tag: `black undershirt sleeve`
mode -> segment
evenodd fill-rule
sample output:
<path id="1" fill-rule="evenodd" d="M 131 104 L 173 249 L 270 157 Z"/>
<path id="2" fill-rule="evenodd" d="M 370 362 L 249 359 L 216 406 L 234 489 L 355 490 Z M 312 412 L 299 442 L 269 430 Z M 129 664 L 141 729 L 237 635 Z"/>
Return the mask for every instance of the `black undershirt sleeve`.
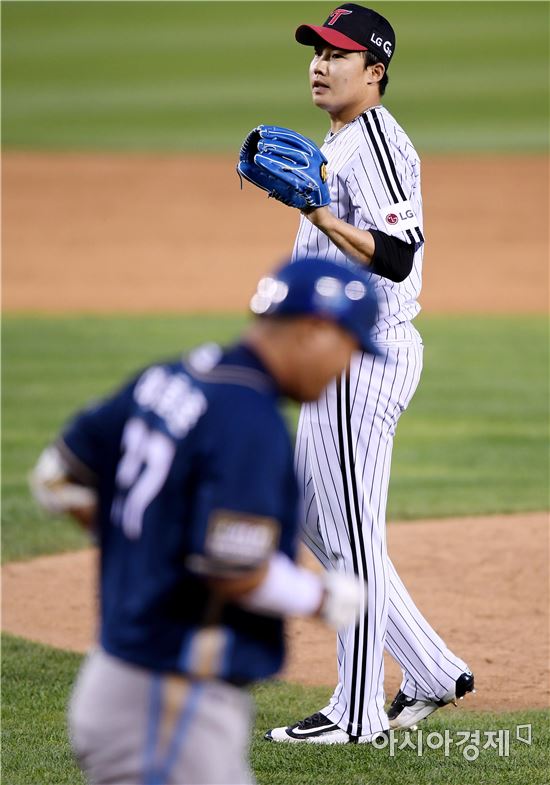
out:
<path id="1" fill-rule="evenodd" d="M 415 244 L 410 244 L 377 230 L 370 230 L 375 242 L 375 251 L 368 270 L 380 276 L 399 283 L 405 280 L 412 270 L 415 248 Z"/>

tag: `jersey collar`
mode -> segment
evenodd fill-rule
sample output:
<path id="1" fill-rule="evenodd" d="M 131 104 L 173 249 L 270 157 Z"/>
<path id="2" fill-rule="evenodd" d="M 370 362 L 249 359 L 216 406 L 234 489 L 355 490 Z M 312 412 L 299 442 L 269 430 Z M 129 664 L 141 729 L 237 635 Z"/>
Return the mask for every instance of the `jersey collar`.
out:
<path id="1" fill-rule="evenodd" d="M 362 112 L 350 121 L 335 133 L 329 131 L 325 137 L 324 142 L 326 143 L 330 143 L 356 122 L 363 116 L 369 112 L 375 109 L 379 109 L 383 108 L 381 103 L 368 108 Z"/>

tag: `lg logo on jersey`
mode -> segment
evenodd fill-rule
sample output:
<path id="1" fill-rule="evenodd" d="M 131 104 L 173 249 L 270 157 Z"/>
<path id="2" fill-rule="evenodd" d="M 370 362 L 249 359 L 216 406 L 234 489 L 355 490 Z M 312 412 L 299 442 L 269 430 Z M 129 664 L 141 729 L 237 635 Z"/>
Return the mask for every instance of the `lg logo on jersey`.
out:
<path id="1" fill-rule="evenodd" d="M 418 225 L 414 210 L 409 200 L 404 200 L 397 203 L 392 203 L 381 206 L 379 214 L 387 229 L 388 233 L 395 234 L 417 227 Z"/>
<path id="2" fill-rule="evenodd" d="M 383 38 L 375 33 L 372 33 L 370 39 L 373 44 L 377 47 L 382 48 L 386 55 L 391 56 L 392 52 L 392 47 L 391 42 L 387 40 L 383 40 Z"/>
<path id="3" fill-rule="evenodd" d="M 410 208 L 406 210 L 402 211 L 397 215 L 394 213 L 390 213 L 385 216 L 385 220 L 388 224 L 393 225 L 397 224 L 401 218 L 401 220 L 411 219 L 415 217 L 413 212 Z"/>

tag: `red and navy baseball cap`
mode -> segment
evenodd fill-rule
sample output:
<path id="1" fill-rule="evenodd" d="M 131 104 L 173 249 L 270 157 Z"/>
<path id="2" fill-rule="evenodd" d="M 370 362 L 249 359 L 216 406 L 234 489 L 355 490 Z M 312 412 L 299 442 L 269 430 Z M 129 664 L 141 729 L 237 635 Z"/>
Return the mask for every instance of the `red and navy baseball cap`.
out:
<path id="1" fill-rule="evenodd" d="M 322 26 L 303 24 L 298 27 L 295 34 L 296 39 L 299 43 L 310 46 L 318 45 L 320 39 L 335 48 L 350 51 L 370 51 L 376 54 L 384 65 L 388 66 L 395 50 L 395 33 L 389 22 L 376 11 L 353 3 L 346 3 L 333 10 Z"/>

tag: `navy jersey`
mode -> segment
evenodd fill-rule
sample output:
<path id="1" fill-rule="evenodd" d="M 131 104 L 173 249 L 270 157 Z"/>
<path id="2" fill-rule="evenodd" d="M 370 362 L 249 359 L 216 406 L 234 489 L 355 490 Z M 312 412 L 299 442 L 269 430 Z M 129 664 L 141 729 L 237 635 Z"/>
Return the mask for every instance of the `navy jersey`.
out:
<path id="1" fill-rule="evenodd" d="M 159 671 L 172 671 L 242 683 L 274 674 L 282 665 L 283 637 L 282 620 L 247 612 L 236 605 L 222 602 L 190 565 L 193 558 L 223 560 L 218 542 L 242 555 L 265 552 L 265 529 L 254 525 L 255 520 L 273 522 L 273 547 L 294 558 L 297 526 L 297 492 L 290 439 L 279 409 L 277 387 L 255 354 L 242 344 L 223 352 L 217 347 L 207 347 L 177 361 L 151 366 L 112 397 L 76 416 L 63 434 L 59 444 L 76 476 L 98 487 L 98 535 L 101 554 L 100 582 L 101 642 L 106 651 L 126 661 Z M 233 526 L 222 523 L 225 512 L 242 514 L 249 526 L 228 539 Z M 223 529 L 212 529 L 221 520 Z"/>

